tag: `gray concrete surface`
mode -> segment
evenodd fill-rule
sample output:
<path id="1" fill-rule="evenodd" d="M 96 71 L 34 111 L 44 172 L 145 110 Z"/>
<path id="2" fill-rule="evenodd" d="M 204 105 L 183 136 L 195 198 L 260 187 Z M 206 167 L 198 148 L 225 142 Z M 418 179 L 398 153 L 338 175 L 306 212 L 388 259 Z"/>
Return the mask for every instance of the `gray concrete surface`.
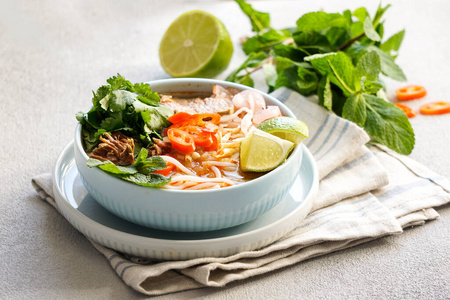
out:
<path id="1" fill-rule="evenodd" d="M 0 166 L 0 299 L 112 299 L 145 298 L 126 286 L 112 270 L 105 258 L 95 251 L 86 239 L 48 205 L 40 201 L 30 184 L 31 176 L 51 171 L 58 154 L 72 138 L 76 122 L 74 114 L 89 107 L 92 92 L 109 77 L 119 72 L 134 83 L 168 77 L 159 64 L 158 47 L 164 31 L 177 16 L 188 10 L 201 9 L 214 14 L 224 22 L 237 46 L 240 36 L 250 34 L 250 24 L 233 1 L 169 1 L 156 1 L 82 0 L 62 2 L 53 0 L 33 1 L 2 0 L 0 10 Z M 353 248 L 310 260 L 272 273 L 229 285 L 221 289 L 209 288 L 159 297 L 166 299 L 265 299 L 449 299 L 450 259 L 450 209 L 448 205 L 437 210 L 442 215 L 438 220 L 410 229 L 399 235 L 387 237 Z M 446 0 L 434 1 L 394 1 L 386 16 L 385 30 L 388 35 L 406 28 L 406 36 L 397 61 L 408 77 L 408 83 L 423 84 L 428 90 L 428 97 L 409 103 L 416 108 L 427 101 L 442 100 L 450 101 L 449 89 L 450 45 L 450 5 Z M 450 114 L 435 117 L 419 116 L 411 120 L 416 136 L 416 146 L 411 157 L 450 179 Z M 372 13 L 380 1 L 254 1 L 255 8 L 270 12 L 274 27 L 293 26 L 300 14 L 321 9 L 330 12 L 340 12 L 347 8 L 354 9 L 365 4 Z M 223 79 L 230 70 L 240 64 L 245 55 L 237 47 L 229 69 L 219 77 Z M 393 98 L 393 90 L 405 84 L 388 80 L 388 95 Z"/>

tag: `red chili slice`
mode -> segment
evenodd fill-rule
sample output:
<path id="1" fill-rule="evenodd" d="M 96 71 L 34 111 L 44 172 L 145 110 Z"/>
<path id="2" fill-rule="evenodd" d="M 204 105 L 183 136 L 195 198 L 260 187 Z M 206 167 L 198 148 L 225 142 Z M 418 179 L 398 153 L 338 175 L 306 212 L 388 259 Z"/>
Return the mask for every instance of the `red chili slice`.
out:
<path id="1" fill-rule="evenodd" d="M 167 177 L 171 173 L 174 168 L 175 170 L 175 165 L 169 162 L 167 162 L 167 167 L 164 169 L 155 171 L 152 173 L 156 173 Z"/>
<path id="2" fill-rule="evenodd" d="M 394 105 L 400 108 L 405 113 L 408 118 L 412 118 L 418 115 L 417 111 L 414 110 L 408 106 L 403 104 L 398 103 L 394 103 Z"/>
<path id="3" fill-rule="evenodd" d="M 166 120 L 170 121 L 173 124 L 179 123 L 183 121 L 185 121 L 190 119 L 195 115 L 190 114 L 186 112 L 180 112 L 171 116 Z"/>
<path id="4" fill-rule="evenodd" d="M 218 146 L 218 139 L 216 134 L 211 134 L 211 139 L 212 137 L 213 142 L 210 146 L 206 147 L 205 148 L 204 146 L 205 150 L 210 151 L 216 150 Z"/>
<path id="5" fill-rule="evenodd" d="M 419 109 L 422 114 L 429 115 L 436 115 L 450 113 L 450 103 L 441 101 L 439 102 L 434 102 L 423 105 L 419 108 Z"/>
<path id="6" fill-rule="evenodd" d="M 395 92 L 396 94 L 398 99 L 402 101 L 406 101 L 420 98 L 424 97 L 427 93 L 425 88 L 423 86 L 415 85 L 411 85 L 396 90 Z"/>
<path id="7" fill-rule="evenodd" d="M 195 144 L 193 136 L 184 131 L 177 128 L 169 128 L 167 132 L 167 134 L 171 142 L 173 148 L 178 151 L 184 154 L 188 154 L 192 153 L 195 149 Z"/>

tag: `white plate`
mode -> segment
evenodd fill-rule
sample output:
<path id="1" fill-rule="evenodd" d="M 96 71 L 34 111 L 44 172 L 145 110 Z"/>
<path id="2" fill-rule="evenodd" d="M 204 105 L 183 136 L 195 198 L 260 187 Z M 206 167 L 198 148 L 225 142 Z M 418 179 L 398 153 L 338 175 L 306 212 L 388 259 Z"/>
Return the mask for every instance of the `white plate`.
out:
<path id="1" fill-rule="evenodd" d="M 53 188 L 56 202 L 64 217 L 78 230 L 88 237 L 105 246 L 130 255 L 154 259 L 177 260 L 211 256 L 216 257 L 228 256 L 244 251 L 254 250 L 272 243 L 292 230 L 310 212 L 312 205 L 312 198 L 318 187 L 318 173 L 315 161 L 308 149 L 304 146 L 304 153 L 300 173 L 293 187 L 289 192 L 287 197 L 272 209 L 255 220 L 239 226 L 222 230 L 206 232 L 190 233 L 171 232 L 152 229 L 131 223 L 112 214 L 99 205 L 88 193 L 80 179 L 74 158 L 73 143 L 69 143 L 60 154 L 55 165 L 53 176 Z"/>

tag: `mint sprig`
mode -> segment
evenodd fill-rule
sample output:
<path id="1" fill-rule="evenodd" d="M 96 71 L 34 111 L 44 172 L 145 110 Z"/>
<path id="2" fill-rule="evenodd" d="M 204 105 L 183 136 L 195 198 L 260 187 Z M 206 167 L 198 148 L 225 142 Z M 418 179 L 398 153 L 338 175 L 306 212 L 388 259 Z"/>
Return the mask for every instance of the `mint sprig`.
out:
<path id="1" fill-rule="evenodd" d="M 102 161 L 90 158 L 87 162 L 87 166 L 91 168 L 97 167 L 110 175 L 135 184 L 147 187 L 158 187 L 169 183 L 171 179 L 162 175 L 152 172 L 166 168 L 167 166 L 164 160 L 159 156 L 154 156 L 147 158 L 148 152 L 145 148 L 142 148 L 135 162 L 129 166 L 118 166 L 109 161 Z"/>
<path id="2" fill-rule="evenodd" d="M 384 24 L 383 15 L 390 6 L 379 6 L 372 18 L 366 8 L 362 7 L 353 11 L 347 10 L 342 13 L 310 12 L 301 16 L 293 28 L 275 29 L 271 27 L 269 14 L 256 11 L 253 7 L 242 0 L 235 0 L 250 20 L 255 34 L 244 42 L 243 50 L 249 56 L 239 67 L 228 76 L 227 80 L 254 87 L 253 75 L 258 71 L 262 71 L 265 77 L 269 93 L 281 87 L 287 87 L 304 95 L 317 94 L 320 104 L 326 108 L 364 128 L 373 139 L 402 154 L 410 154 L 414 147 L 415 139 L 413 130 L 408 119 L 402 111 L 386 99 L 380 74 L 399 81 L 406 81 L 406 76 L 395 61 L 405 33 L 404 29 L 384 40 Z"/>

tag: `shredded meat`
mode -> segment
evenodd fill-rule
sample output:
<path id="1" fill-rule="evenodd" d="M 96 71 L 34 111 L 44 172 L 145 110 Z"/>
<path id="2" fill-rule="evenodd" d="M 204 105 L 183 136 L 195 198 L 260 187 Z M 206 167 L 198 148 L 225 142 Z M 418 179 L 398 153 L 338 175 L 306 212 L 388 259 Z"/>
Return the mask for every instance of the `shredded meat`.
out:
<path id="1" fill-rule="evenodd" d="M 153 142 L 156 143 L 152 146 L 148 148 L 148 155 L 151 156 L 159 155 L 163 155 L 167 154 L 171 152 L 172 148 L 171 144 L 163 141 L 159 139 L 155 138 L 154 137 Z"/>
<path id="2" fill-rule="evenodd" d="M 134 149 L 135 147 L 133 139 L 128 137 L 120 132 L 113 132 L 112 134 L 104 133 L 100 138 L 101 143 L 89 154 L 89 158 L 94 158 L 103 161 L 110 161 L 117 165 L 124 166 L 130 165 L 134 163 Z"/>

